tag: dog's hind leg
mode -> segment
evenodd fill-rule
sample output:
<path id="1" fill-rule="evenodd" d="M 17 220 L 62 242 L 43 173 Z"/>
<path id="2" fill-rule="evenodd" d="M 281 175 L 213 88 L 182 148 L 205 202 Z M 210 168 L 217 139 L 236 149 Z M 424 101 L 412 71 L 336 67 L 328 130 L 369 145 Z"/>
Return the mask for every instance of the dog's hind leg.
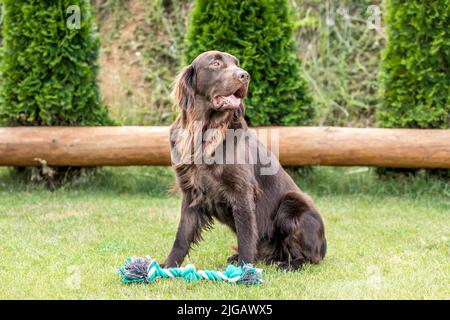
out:
<path id="1" fill-rule="evenodd" d="M 318 264 L 325 256 L 326 248 L 326 243 L 322 218 L 306 194 L 294 192 L 289 192 L 283 198 L 278 209 L 275 221 L 280 254 L 283 258 L 278 264 L 280 268 L 298 270 L 303 264 L 310 263 Z"/>

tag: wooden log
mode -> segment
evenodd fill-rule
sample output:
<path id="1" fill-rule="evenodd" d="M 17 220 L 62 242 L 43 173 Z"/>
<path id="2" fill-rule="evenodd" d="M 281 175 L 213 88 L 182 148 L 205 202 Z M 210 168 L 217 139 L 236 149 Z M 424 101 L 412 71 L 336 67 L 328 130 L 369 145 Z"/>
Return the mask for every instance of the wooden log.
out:
<path id="1" fill-rule="evenodd" d="M 285 165 L 320 165 L 343 166 L 369 166 L 411 168 L 450 168 L 450 130 L 394 129 L 368 128 L 311 127 L 290 129 L 285 127 L 280 129 L 280 161 Z"/>
<path id="2" fill-rule="evenodd" d="M 269 130 L 274 137 L 278 134 L 280 162 L 284 165 L 320 165 L 343 166 L 371 166 L 417 168 L 450 168 L 450 130 L 394 129 L 360 128 L 316 127 L 274 127 L 272 128 L 257 128 L 258 132 Z M 51 166 L 98 166 L 109 165 L 114 166 L 137 165 L 170 165 L 169 127 L 135 127 L 28 127 L 0 128 L 0 166 L 28 166 L 39 165 L 39 159 L 44 160 Z"/>
<path id="3" fill-rule="evenodd" d="M 0 165 L 19 166 L 39 165 L 38 159 L 46 160 L 50 166 L 95 166 L 110 165 L 114 166 L 137 165 L 170 165 L 169 127 L 129 127 L 26 127 L 0 128 Z"/>

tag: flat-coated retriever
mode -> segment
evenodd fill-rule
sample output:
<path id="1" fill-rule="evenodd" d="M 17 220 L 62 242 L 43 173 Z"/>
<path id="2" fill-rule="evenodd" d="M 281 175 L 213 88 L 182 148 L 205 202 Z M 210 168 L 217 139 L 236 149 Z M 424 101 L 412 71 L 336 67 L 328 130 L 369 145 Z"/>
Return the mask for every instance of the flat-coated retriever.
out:
<path id="1" fill-rule="evenodd" d="M 249 159 L 248 144 L 235 143 L 236 135 L 229 137 L 229 132 L 243 132 L 251 141 L 257 139 L 254 134 L 250 134 L 244 116 L 243 100 L 246 96 L 250 79 L 250 75 L 239 66 L 239 61 L 232 55 L 217 51 L 210 51 L 199 55 L 192 63 L 184 69 L 178 78 L 174 88 L 175 99 L 182 112 L 171 128 L 171 146 L 173 166 L 176 172 L 177 182 L 182 194 L 181 217 L 173 247 L 165 263 L 165 267 L 173 267 L 182 263 L 192 244 L 200 241 L 202 230 L 212 225 L 214 218 L 230 227 L 236 233 L 238 245 L 237 253 L 229 258 L 229 262 L 250 263 L 257 261 L 276 264 L 281 268 L 297 269 L 306 263 L 318 263 L 325 257 L 326 243 L 322 218 L 309 196 L 301 191 L 290 177 L 281 167 L 277 159 L 257 140 L 258 148 L 263 148 L 277 168 L 272 172 L 263 174 L 264 165 L 257 156 L 257 161 L 247 161 L 236 163 L 236 155 L 242 153 Z M 220 150 L 222 158 L 234 161 L 213 161 Z M 232 140 L 231 149 L 225 145 Z"/>

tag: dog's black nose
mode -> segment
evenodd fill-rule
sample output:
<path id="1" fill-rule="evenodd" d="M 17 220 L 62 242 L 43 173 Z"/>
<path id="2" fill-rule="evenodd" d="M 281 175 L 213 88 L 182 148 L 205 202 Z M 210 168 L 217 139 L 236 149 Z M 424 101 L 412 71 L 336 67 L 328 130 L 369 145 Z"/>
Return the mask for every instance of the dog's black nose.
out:
<path id="1" fill-rule="evenodd" d="M 240 70 L 239 72 L 238 70 L 237 76 L 240 81 L 244 83 L 248 82 L 250 78 L 250 75 L 244 70 Z"/>

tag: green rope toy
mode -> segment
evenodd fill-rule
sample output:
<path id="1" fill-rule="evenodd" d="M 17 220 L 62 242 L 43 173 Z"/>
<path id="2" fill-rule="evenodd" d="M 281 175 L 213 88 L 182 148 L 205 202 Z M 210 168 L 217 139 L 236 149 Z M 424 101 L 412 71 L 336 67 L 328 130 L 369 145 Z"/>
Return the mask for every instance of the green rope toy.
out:
<path id="1" fill-rule="evenodd" d="M 229 264 L 224 272 L 217 271 L 203 270 L 197 271 L 194 265 L 190 264 L 185 267 L 173 268 L 163 268 L 158 264 L 156 260 L 147 257 L 147 259 L 138 257 L 127 258 L 124 264 L 119 270 L 123 283 L 133 283 L 140 282 L 151 283 L 160 278 L 175 278 L 180 277 L 189 282 L 201 280 L 222 281 L 233 283 L 238 283 L 246 285 L 257 285 L 262 283 L 262 269 L 255 268 L 252 264 L 244 264 L 238 267 Z"/>

